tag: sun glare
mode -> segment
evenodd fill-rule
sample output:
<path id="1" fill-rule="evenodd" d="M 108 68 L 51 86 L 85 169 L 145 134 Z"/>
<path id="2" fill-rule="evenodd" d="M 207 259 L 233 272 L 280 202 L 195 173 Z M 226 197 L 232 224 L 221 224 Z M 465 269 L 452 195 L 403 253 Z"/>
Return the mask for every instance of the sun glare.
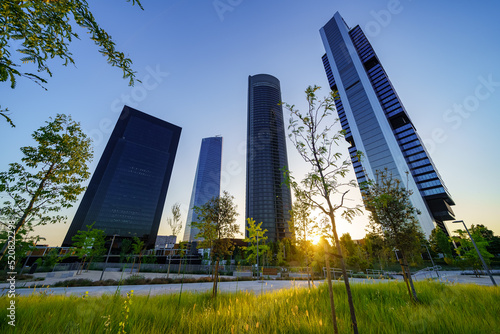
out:
<path id="1" fill-rule="evenodd" d="M 311 242 L 315 245 L 319 243 L 321 236 L 319 235 L 315 235 L 313 236 L 312 237 Z"/>

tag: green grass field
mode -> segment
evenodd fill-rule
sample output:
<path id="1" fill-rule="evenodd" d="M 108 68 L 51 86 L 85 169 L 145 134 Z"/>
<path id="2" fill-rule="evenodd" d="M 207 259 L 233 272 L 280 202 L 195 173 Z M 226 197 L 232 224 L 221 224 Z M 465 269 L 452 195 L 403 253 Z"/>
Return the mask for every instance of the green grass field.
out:
<path id="1" fill-rule="evenodd" d="M 179 295 L 141 296 L 120 297 L 116 295 L 69 297 L 39 294 L 26 297 L 16 297 L 16 328 L 8 325 L 7 310 L 9 299 L 5 296 L 0 298 L 0 333 L 184 333 L 332 333 L 327 288 L 324 283 L 318 288 L 285 290 L 258 296 L 250 293 L 220 294 L 215 301 L 207 294 L 197 294 L 183 293 L 179 304 Z M 410 304 L 405 283 L 356 284 L 352 286 L 360 333 L 500 333 L 500 288 L 471 285 L 448 285 L 432 282 L 417 282 L 416 287 L 421 303 L 416 305 Z M 334 284 L 334 293 L 340 333 L 350 333 L 350 320 L 344 285 Z"/>

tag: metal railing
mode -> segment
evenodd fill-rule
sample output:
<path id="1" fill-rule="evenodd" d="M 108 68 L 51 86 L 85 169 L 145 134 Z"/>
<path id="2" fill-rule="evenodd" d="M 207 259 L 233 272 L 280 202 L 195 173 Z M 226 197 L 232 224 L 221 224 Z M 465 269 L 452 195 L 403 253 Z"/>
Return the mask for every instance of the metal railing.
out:
<path id="1" fill-rule="evenodd" d="M 330 271 L 333 276 L 332 278 L 335 279 L 340 278 L 343 274 L 343 273 L 342 269 L 338 268 L 330 268 Z M 346 270 L 348 277 L 351 277 L 352 279 L 353 271 L 351 270 Z M 323 267 L 323 271 L 324 277 L 327 277 L 327 271 L 326 267 Z"/>

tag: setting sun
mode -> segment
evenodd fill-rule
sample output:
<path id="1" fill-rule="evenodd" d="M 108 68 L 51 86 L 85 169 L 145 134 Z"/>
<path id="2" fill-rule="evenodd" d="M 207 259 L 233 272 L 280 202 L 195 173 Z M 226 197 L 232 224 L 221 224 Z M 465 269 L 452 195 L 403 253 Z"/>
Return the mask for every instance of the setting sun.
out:
<path id="1" fill-rule="evenodd" d="M 321 236 L 319 235 L 313 235 L 311 240 L 312 244 L 316 245 L 317 244 L 318 244 L 321 238 Z"/>

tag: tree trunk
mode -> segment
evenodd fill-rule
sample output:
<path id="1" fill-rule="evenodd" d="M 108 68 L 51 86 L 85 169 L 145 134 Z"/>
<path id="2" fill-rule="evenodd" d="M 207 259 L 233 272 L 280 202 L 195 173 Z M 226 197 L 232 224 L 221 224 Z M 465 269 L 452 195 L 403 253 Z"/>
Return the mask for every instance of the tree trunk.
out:
<path id="1" fill-rule="evenodd" d="M 306 267 L 307 273 L 308 287 L 310 290 L 311 286 L 310 282 L 309 269 L 309 264 L 307 256 L 306 257 Z"/>
<path id="2" fill-rule="evenodd" d="M 134 254 L 134 257 L 133 262 L 130 273 L 132 274 L 133 273 L 133 269 L 135 264 L 136 258 Z"/>
<path id="3" fill-rule="evenodd" d="M 350 312 L 352 326 L 354 334 L 358 334 L 357 322 L 355 312 L 349 281 L 343 256 L 338 236 L 336 229 L 335 219 L 332 211 L 330 211 L 330 217 L 332 224 L 332 229 L 334 236 L 338 255 L 340 256 L 340 260 L 342 272 L 344 279 L 348 300 Z"/>
<path id="4" fill-rule="evenodd" d="M 41 192 L 44 188 L 44 184 L 52 173 L 55 165 L 55 163 L 53 163 L 48 170 L 45 175 L 37 189 L 33 195 L 28 206 L 24 211 L 23 216 L 19 220 L 16 225 L 14 235 L 14 241 L 16 235 L 24 224 L 26 220 Z M 7 241 L 1 251 L 0 260 L 1 261 L 6 253 L 7 249 L 9 243 Z"/>
<path id="5" fill-rule="evenodd" d="M 172 251 L 171 249 L 170 253 L 168 265 L 167 276 L 167 280 L 169 277 L 170 268 L 172 255 Z"/>
<path id="6" fill-rule="evenodd" d="M 219 258 L 217 258 L 215 266 L 215 271 L 214 269 L 215 275 L 214 273 L 213 288 L 213 297 L 214 299 L 217 295 L 217 290 L 218 278 L 218 274 Z"/>
<path id="7" fill-rule="evenodd" d="M 401 259 L 399 259 L 399 262 L 402 270 L 404 281 L 407 287 L 408 293 L 411 300 L 413 301 L 412 295 L 410 290 L 409 283 L 407 276 L 406 270 L 404 266 L 403 260 Z"/>
<path id="8" fill-rule="evenodd" d="M 139 255 L 139 260 L 137 272 L 139 273 L 140 271 L 141 263 L 142 255 L 142 251 Z"/>
<path id="9" fill-rule="evenodd" d="M 77 270 L 77 275 L 82 273 L 82 271 L 86 261 L 86 255 L 83 259 L 83 261 L 78 271 Z"/>
<path id="10" fill-rule="evenodd" d="M 312 286 L 315 287 L 314 280 L 313 270 L 311 266 L 309 268 L 310 272 L 311 282 Z"/>
<path id="11" fill-rule="evenodd" d="M 331 309 L 332 322 L 334 327 L 334 334 L 338 334 L 338 328 L 337 324 L 335 306 L 333 294 L 331 275 L 330 265 L 329 261 L 328 250 L 326 243 L 325 243 L 324 247 L 325 251 L 325 264 L 327 272 L 327 280 L 328 284 L 329 294 Z"/>
<path id="12" fill-rule="evenodd" d="M 182 256 L 179 260 L 178 275 L 179 277 L 180 275 L 180 274 L 182 263 Z"/>
<path id="13" fill-rule="evenodd" d="M 86 273 L 87 271 L 88 273 L 91 264 L 93 260 L 93 256 L 92 256 L 89 261 L 87 265 Z"/>
<path id="14" fill-rule="evenodd" d="M 419 302 L 415 288 L 413 282 L 409 268 L 406 258 L 406 256 L 404 252 L 402 252 L 403 260 L 403 261 L 407 275 L 408 281 L 410 285 L 412 294 L 413 296 L 413 300 L 418 303 Z"/>

